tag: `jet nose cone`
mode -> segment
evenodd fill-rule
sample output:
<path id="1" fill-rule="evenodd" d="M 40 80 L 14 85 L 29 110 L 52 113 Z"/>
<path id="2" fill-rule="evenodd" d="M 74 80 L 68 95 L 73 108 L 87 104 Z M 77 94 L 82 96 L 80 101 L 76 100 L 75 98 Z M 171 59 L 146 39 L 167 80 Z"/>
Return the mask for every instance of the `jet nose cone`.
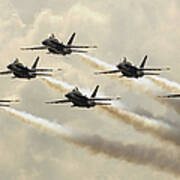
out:
<path id="1" fill-rule="evenodd" d="M 68 93 L 64 95 L 66 96 L 65 97 L 69 98 L 70 96 L 70 94 Z"/>
<path id="2" fill-rule="evenodd" d="M 120 69 L 121 68 L 121 64 L 118 64 L 116 67 Z"/>
<path id="3" fill-rule="evenodd" d="M 12 65 L 11 64 L 6 67 L 9 69 L 11 69 Z"/>
<path id="4" fill-rule="evenodd" d="M 43 41 L 42 42 L 43 45 L 47 45 L 48 42 L 47 39 Z"/>

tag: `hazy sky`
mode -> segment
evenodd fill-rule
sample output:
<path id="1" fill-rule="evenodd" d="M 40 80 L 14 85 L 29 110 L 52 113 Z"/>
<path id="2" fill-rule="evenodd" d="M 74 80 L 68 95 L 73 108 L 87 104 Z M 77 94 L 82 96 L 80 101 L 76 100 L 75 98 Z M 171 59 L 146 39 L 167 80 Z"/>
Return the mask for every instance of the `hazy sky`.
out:
<path id="1" fill-rule="evenodd" d="M 110 0 L 89 1 L 87 0 L 69 0 L 65 1 L 59 0 L 33 0 L 29 1 L 19 0 L 18 1 L 12 0 L 6 1 L 0 0 L 0 70 L 5 69 L 7 64 L 11 62 L 17 57 L 26 65 L 30 66 L 38 54 L 40 57 L 40 66 L 51 67 L 58 67 L 64 70 L 55 74 L 54 78 L 66 81 L 71 84 L 92 90 L 98 84 L 100 84 L 100 91 L 109 96 L 122 96 L 122 103 L 132 111 L 148 116 L 156 117 L 174 122 L 179 120 L 179 115 L 171 109 L 166 107 L 144 95 L 131 89 L 128 89 L 120 84 L 120 81 L 103 76 L 99 77 L 92 75 L 96 70 L 86 63 L 77 55 L 72 55 L 67 57 L 48 55 L 44 52 L 24 52 L 20 51 L 20 47 L 35 45 L 39 45 L 42 40 L 47 37 L 49 33 L 55 33 L 60 40 L 66 42 L 72 33 L 76 31 L 75 44 L 83 44 L 98 45 L 98 49 L 90 52 L 89 54 L 113 65 L 119 63 L 121 57 L 126 56 L 137 65 L 146 53 L 149 57 L 148 62 L 148 66 L 167 66 L 171 67 L 171 71 L 161 73 L 161 76 L 173 81 L 180 82 L 179 78 L 180 60 L 180 33 L 179 29 L 180 25 L 180 2 L 177 0 L 153 0 L 149 1 L 145 0 Z M 0 121 L 0 179 L 12 180 L 16 179 L 21 180 L 70 180 L 74 179 L 83 180 L 113 180 L 117 179 L 126 180 L 162 179 L 167 180 L 173 180 L 179 178 L 162 171 L 158 171 L 150 167 L 142 165 L 136 165 L 130 162 L 121 161 L 117 159 L 109 158 L 102 155 L 95 155 L 90 153 L 86 150 L 66 142 L 62 139 L 41 132 L 23 123 L 3 112 L 0 112 L 1 116 Z M 12 107 L 56 122 L 57 122 L 80 132 L 92 135 L 97 134 L 108 139 L 118 140 L 124 143 L 140 144 L 144 144 L 151 147 L 159 147 L 163 149 L 172 148 L 172 153 L 179 152 L 179 148 L 161 141 L 145 133 L 141 133 L 111 117 L 95 109 L 88 110 L 75 108 L 74 109 L 69 106 L 49 106 L 43 103 L 46 101 L 64 97 L 62 94 L 50 88 L 39 79 L 28 81 L 24 80 L 12 79 L 8 76 L 0 77 L 1 85 L 1 98 L 18 97 L 22 102 Z"/>

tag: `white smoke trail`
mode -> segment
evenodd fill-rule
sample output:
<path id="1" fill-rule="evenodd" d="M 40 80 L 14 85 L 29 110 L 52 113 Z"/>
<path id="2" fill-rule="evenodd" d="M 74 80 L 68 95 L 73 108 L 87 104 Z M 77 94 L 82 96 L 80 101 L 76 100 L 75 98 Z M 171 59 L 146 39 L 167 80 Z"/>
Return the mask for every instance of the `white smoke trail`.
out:
<path id="1" fill-rule="evenodd" d="M 145 132 L 163 141 L 171 143 L 175 145 L 180 145 L 180 132 L 178 127 L 172 126 L 169 124 L 164 123 L 160 120 L 156 120 L 151 118 L 146 118 L 148 117 L 138 115 L 134 113 L 124 110 L 118 108 L 113 106 L 101 106 L 100 108 L 109 114 L 113 117 L 117 118 L 120 121 L 129 125 L 131 125 L 138 131 Z"/>
<path id="2" fill-rule="evenodd" d="M 59 81 L 54 79 L 50 77 L 44 77 L 40 79 L 42 80 L 46 83 L 51 87 L 55 89 L 56 90 L 60 91 L 61 93 L 65 93 L 70 90 L 74 88 L 74 87 L 62 81 Z"/>
<path id="3" fill-rule="evenodd" d="M 180 84 L 176 83 L 177 82 L 170 81 L 164 78 L 160 77 L 148 77 L 148 79 L 149 79 L 158 86 L 159 86 L 164 90 L 170 92 L 176 93 L 180 93 Z"/>
<path id="4" fill-rule="evenodd" d="M 76 145 L 87 149 L 94 154 L 103 154 L 110 158 L 114 158 L 127 161 L 139 165 L 145 165 L 150 166 L 153 168 L 173 174 L 176 176 L 180 176 L 180 154 L 176 152 L 169 151 L 167 148 L 165 149 L 148 147 L 144 145 L 128 144 L 124 144 L 121 142 L 108 140 L 98 135 L 91 135 L 93 136 L 78 133 L 63 127 L 59 124 L 54 123 L 42 118 L 36 117 L 30 114 L 16 110 L 11 108 L 7 108 L 3 107 L 4 108 L 0 108 L 5 111 L 9 114 L 23 122 L 35 127 L 44 132 L 47 132 L 51 134 L 59 136 L 68 142 L 70 142 Z"/>
<path id="5" fill-rule="evenodd" d="M 161 140 L 166 141 L 172 143 L 176 145 L 180 145 L 180 133 L 179 129 L 174 126 L 170 125 L 165 123 L 160 120 L 156 120 L 144 117 L 128 111 L 120 109 L 119 107 L 113 106 L 99 106 L 99 109 L 104 111 L 116 118 L 120 121 L 127 124 L 132 125 L 136 130 L 148 133 L 154 136 L 159 138 Z M 61 81 L 55 81 L 48 77 L 49 78 L 43 78 L 47 80 L 44 82 L 50 81 L 52 83 L 48 83 L 48 85 L 50 84 L 53 86 L 49 86 L 54 88 L 54 82 L 56 86 L 56 91 L 58 87 L 61 92 L 61 89 L 67 89 L 72 86 L 66 83 L 62 83 Z M 85 89 L 84 92 L 86 92 Z"/>
<path id="6" fill-rule="evenodd" d="M 94 57 L 92 57 L 86 54 L 81 53 L 77 55 L 81 56 L 85 61 L 86 59 L 86 62 L 91 63 L 89 64 L 96 68 L 100 70 L 110 69 L 114 69 L 114 66 L 110 65 L 111 64 L 105 63 L 105 62 L 98 59 Z"/>

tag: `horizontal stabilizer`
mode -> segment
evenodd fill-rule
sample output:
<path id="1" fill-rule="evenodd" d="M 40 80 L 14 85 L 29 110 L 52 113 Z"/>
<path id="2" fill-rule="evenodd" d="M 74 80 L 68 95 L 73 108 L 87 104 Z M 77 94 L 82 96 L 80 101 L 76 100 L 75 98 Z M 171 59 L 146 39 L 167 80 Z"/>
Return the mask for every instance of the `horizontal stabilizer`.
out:
<path id="1" fill-rule="evenodd" d="M 109 101 L 114 100 L 118 100 L 122 97 L 118 97 L 114 98 L 89 98 L 89 100 L 100 101 Z"/>
<path id="2" fill-rule="evenodd" d="M 99 103 L 96 102 L 96 105 L 111 105 L 111 103 L 101 103 L 97 102 Z"/>
<path id="3" fill-rule="evenodd" d="M 161 75 L 158 73 L 150 73 L 146 72 L 148 73 L 144 73 L 144 75 Z"/>
<path id="4" fill-rule="evenodd" d="M 88 48 L 97 48 L 97 46 L 77 46 L 73 45 L 75 46 L 71 45 L 73 46 L 65 46 L 68 48 L 83 48 L 81 49 Z"/>
<path id="5" fill-rule="evenodd" d="M 36 76 L 46 76 L 51 77 L 52 75 L 53 74 L 41 73 L 35 73 Z"/>
<path id="6" fill-rule="evenodd" d="M 144 68 L 138 69 L 141 71 L 167 71 L 171 69 L 168 67 L 166 68 Z"/>
<path id="7" fill-rule="evenodd" d="M 89 51 L 77 50 L 70 50 L 74 53 L 87 53 Z"/>
<path id="8" fill-rule="evenodd" d="M 53 72 L 54 69 L 44 69 L 38 68 L 33 71 L 34 72 Z"/>

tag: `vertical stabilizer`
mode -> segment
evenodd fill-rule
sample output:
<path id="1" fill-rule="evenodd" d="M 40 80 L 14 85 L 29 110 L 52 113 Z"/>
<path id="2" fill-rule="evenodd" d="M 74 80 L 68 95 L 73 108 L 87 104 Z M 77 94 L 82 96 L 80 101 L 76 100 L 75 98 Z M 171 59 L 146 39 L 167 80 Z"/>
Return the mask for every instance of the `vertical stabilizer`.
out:
<path id="1" fill-rule="evenodd" d="M 74 32 L 68 42 L 67 45 L 71 45 L 73 41 L 76 34 L 75 32 Z"/>
<path id="2" fill-rule="evenodd" d="M 36 69 L 37 65 L 39 61 L 39 56 L 38 56 L 35 61 L 33 65 L 32 64 L 32 69 Z"/>
<path id="3" fill-rule="evenodd" d="M 91 96 L 93 99 L 95 97 L 99 88 L 99 85 L 97 85 Z"/>
<path id="4" fill-rule="evenodd" d="M 140 66 L 140 68 L 144 68 L 147 58 L 147 56 L 146 54 Z"/>

